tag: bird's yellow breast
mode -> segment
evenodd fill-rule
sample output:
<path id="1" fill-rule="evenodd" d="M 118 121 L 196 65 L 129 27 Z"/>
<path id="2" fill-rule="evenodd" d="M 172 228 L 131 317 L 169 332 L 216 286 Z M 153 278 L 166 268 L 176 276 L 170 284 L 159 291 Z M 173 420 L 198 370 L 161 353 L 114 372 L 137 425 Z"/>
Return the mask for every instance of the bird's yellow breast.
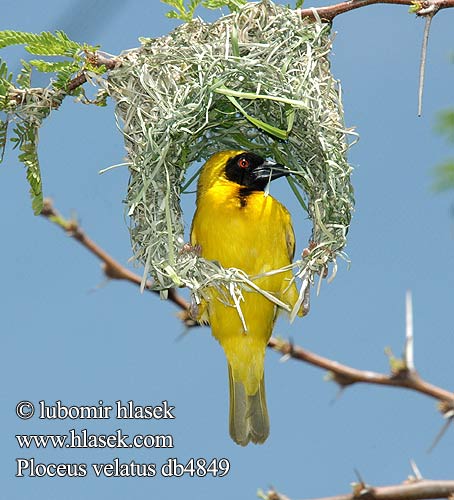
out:
<path id="1" fill-rule="evenodd" d="M 284 266 L 289 264 L 293 250 L 288 247 L 293 245 L 293 233 L 288 212 L 280 203 L 271 196 L 265 196 L 263 192 L 257 191 L 248 192 L 237 185 L 227 181 L 220 181 L 199 197 L 191 235 L 192 244 L 199 244 L 202 248 L 202 254 L 205 258 L 218 261 L 225 267 L 235 267 L 243 270 L 251 276 Z M 282 281 L 282 277 L 276 281 Z"/>

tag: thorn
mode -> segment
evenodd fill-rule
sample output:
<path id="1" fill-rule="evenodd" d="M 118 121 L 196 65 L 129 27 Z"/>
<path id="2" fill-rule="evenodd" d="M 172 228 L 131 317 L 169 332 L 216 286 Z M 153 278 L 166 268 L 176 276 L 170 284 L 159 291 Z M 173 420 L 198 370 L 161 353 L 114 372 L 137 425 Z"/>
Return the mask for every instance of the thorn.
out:
<path id="1" fill-rule="evenodd" d="M 433 451 L 433 450 L 438 444 L 446 432 L 449 426 L 452 422 L 453 421 L 454 413 L 448 412 L 451 414 L 445 414 L 444 417 L 448 419 L 446 421 L 443 425 L 438 433 L 435 437 L 433 442 L 427 451 L 429 453 Z"/>
<path id="2" fill-rule="evenodd" d="M 279 358 L 279 362 L 283 363 L 289 361 L 287 360 L 291 359 L 291 355 L 288 353 L 283 355 L 282 355 L 280 359 Z"/>
<path id="3" fill-rule="evenodd" d="M 359 482 L 362 486 L 365 486 L 365 483 L 358 469 L 354 468 L 354 472 Z"/>
<path id="4" fill-rule="evenodd" d="M 411 372 L 415 371 L 414 358 L 414 344 L 413 321 L 413 312 L 412 295 L 410 290 L 407 290 L 406 295 L 406 334 L 405 353 L 404 357 L 406 368 Z"/>
<path id="5" fill-rule="evenodd" d="M 410 460 L 410 465 L 414 476 L 417 481 L 419 481 L 423 480 L 423 477 L 417 465 L 413 459 Z"/>
<path id="6" fill-rule="evenodd" d="M 334 405 L 341 397 L 344 393 L 345 389 L 346 386 L 339 385 L 338 388 L 338 390 L 334 397 L 331 399 L 330 404 L 330 405 Z"/>
<path id="7" fill-rule="evenodd" d="M 425 17 L 425 24 L 421 51 L 420 68 L 419 76 L 418 99 L 418 116 L 420 117 L 422 114 L 422 102 L 424 86 L 425 72 L 426 59 L 427 55 L 427 50 L 430 28 L 432 19 L 435 14 L 438 11 L 436 10 L 430 12 L 424 13 Z M 422 10 L 418 13 L 421 15 Z"/>
<path id="8" fill-rule="evenodd" d="M 365 483 L 358 470 L 355 467 L 354 471 L 356 476 L 359 482 L 357 483 L 352 483 L 353 489 L 353 494 L 355 498 L 358 497 L 362 497 L 366 495 L 370 490 L 370 487 Z"/>
<path id="9" fill-rule="evenodd" d="M 317 298 L 319 296 L 322 282 L 322 280 L 324 276 L 320 273 L 318 282 L 317 287 L 316 294 Z"/>
<path id="10" fill-rule="evenodd" d="M 190 330 L 187 326 L 175 339 L 174 341 L 177 343 L 178 342 L 180 342 L 187 337 L 190 331 Z"/>
<path id="11" fill-rule="evenodd" d="M 105 278 L 94 287 L 91 288 L 87 290 L 87 293 L 90 294 L 97 292 L 102 289 L 106 287 L 110 282 L 111 280 L 110 278 L 106 276 Z"/>

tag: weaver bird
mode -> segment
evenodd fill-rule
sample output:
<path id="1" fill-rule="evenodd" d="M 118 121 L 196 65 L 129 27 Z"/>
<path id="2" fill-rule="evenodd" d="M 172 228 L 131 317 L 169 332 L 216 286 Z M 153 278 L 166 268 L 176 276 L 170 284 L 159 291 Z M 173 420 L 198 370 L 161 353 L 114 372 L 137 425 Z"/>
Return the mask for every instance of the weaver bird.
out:
<path id="1" fill-rule="evenodd" d="M 201 256 L 210 260 L 217 261 L 225 268 L 239 268 L 251 277 L 287 266 L 293 261 L 295 242 L 290 215 L 285 207 L 271 196 L 265 196 L 264 191 L 269 181 L 289 174 L 289 170 L 282 165 L 268 161 L 253 153 L 244 151 L 222 151 L 212 156 L 202 168 L 197 189 L 197 206 L 191 229 L 191 245 L 200 247 Z M 269 420 L 265 396 L 264 373 L 264 362 L 265 350 L 275 322 L 278 310 L 276 305 L 257 291 L 243 290 L 244 301 L 240 303 L 243 321 L 233 303 L 229 305 L 224 295 L 212 286 L 208 291 L 209 300 L 201 304 L 198 312 L 199 320 L 208 319 L 213 335 L 223 347 L 228 363 L 230 398 L 229 430 L 233 440 L 244 447 L 250 442 L 263 443 L 269 435 Z M 255 284 L 289 305 L 294 305 L 298 295 L 290 269 L 273 275 L 252 278 Z"/>

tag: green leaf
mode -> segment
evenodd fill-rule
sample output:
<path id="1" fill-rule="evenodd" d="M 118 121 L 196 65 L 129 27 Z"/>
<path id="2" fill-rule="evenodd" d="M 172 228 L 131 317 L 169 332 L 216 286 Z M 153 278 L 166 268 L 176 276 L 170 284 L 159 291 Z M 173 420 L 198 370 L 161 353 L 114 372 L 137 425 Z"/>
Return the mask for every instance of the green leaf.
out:
<path id="1" fill-rule="evenodd" d="M 75 64 L 71 61 L 61 61 L 51 62 L 40 60 L 30 60 L 29 63 L 39 71 L 42 72 L 57 72 L 70 67 L 72 68 Z"/>
<path id="2" fill-rule="evenodd" d="M 98 48 L 72 41 L 63 31 L 49 32 L 43 32 L 39 34 L 8 30 L 0 31 L 0 48 L 21 44 L 28 52 L 36 55 L 69 57 L 71 60 L 57 61 L 47 61 L 40 59 L 34 59 L 30 62 L 22 61 L 22 68 L 17 80 L 17 89 L 12 83 L 12 76 L 8 71 L 6 64 L 0 58 L 0 110 L 4 110 L 7 115 L 6 120 L 0 120 L 0 162 L 2 159 L 7 139 L 8 125 L 8 113 L 14 113 L 14 128 L 10 139 L 14 148 L 19 148 L 19 159 L 24 165 L 26 169 L 26 177 L 29 184 L 33 210 L 35 214 L 39 214 L 43 206 L 42 182 L 37 150 L 38 146 L 38 132 L 43 120 L 47 117 L 52 109 L 58 106 L 68 92 L 68 84 L 74 75 L 85 69 L 97 72 L 105 72 L 105 67 L 92 67 L 90 61 L 84 61 L 83 55 L 96 52 Z M 31 75 L 33 67 L 40 72 L 55 73 L 55 78 L 52 82 L 53 88 L 49 98 L 43 97 L 37 88 L 31 93 L 23 92 L 19 89 L 31 89 Z M 106 99 L 105 92 L 100 92 L 92 102 L 97 105 L 104 106 Z M 17 102 L 10 95 L 11 90 L 16 90 L 18 94 L 24 96 L 23 101 Z M 80 94 L 84 91 L 75 89 L 74 94 Z"/>
<path id="3" fill-rule="evenodd" d="M 28 125 L 26 135 L 20 147 L 21 153 L 18 158 L 26 166 L 26 177 L 29 183 L 30 189 L 30 194 L 32 201 L 33 214 L 38 215 L 41 213 L 43 205 L 43 199 L 41 175 L 37 152 L 37 135 L 38 129 L 37 127 Z"/>
<path id="4" fill-rule="evenodd" d="M 232 54 L 236 57 L 240 57 L 240 53 L 238 36 L 238 32 L 235 25 L 232 25 L 231 39 L 232 49 Z"/>
<path id="5" fill-rule="evenodd" d="M 17 123 L 13 131 L 15 135 L 15 137 L 13 137 L 9 140 L 14 144 L 13 148 L 15 149 L 18 147 L 20 147 L 26 138 L 26 131 L 27 129 L 24 123 L 20 122 L 18 123 Z"/>
<path id="6" fill-rule="evenodd" d="M 185 9 L 183 0 L 161 0 L 161 2 L 175 8 L 180 11 L 184 11 Z"/>
<path id="7" fill-rule="evenodd" d="M 221 94 L 228 96 L 237 97 L 241 98 L 254 100 L 255 99 L 264 99 L 291 105 L 292 107 L 296 107 L 300 108 L 307 109 L 307 104 L 300 100 L 296 100 L 288 98 L 268 95 L 264 94 L 257 94 L 248 92 L 244 92 L 232 90 L 222 85 L 214 89 L 215 92 Z"/>
<path id="8" fill-rule="evenodd" d="M 186 7 L 183 0 L 161 0 L 161 2 L 171 6 L 177 10 L 175 11 L 171 11 L 166 14 L 167 17 L 173 18 L 177 18 L 183 21 L 187 22 L 192 21 L 195 9 L 199 6 L 202 0 L 190 0 L 188 6 Z"/>
<path id="9" fill-rule="evenodd" d="M 104 65 L 96 66 L 86 61 L 84 65 L 84 70 L 86 70 L 100 75 L 104 74 L 107 70 L 106 66 Z"/>
<path id="10" fill-rule="evenodd" d="M 195 10 L 199 5 L 212 10 L 226 7 L 232 12 L 238 10 L 247 3 L 247 0 L 189 0 L 189 4 L 186 6 L 183 0 L 161 0 L 161 2 L 170 6 L 176 9 L 166 13 L 166 16 L 170 18 L 177 18 L 183 21 L 188 22 L 193 19 Z"/>
<path id="11" fill-rule="evenodd" d="M 290 133 L 293 127 L 295 118 L 295 108 L 292 107 L 288 105 L 286 107 L 285 113 L 287 120 L 287 134 L 291 134 Z"/>
<path id="12" fill-rule="evenodd" d="M 0 49 L 8 46 L 21 44 L 25 45 L 25 49 L 29 52 L 36 55 L 63 56 L 74 57 L 77 53 L 83 49 L 82 45 L 69 39 L 69 38 L 63 31 L 56 31 L 55 34 L 48 32 L 43 32 L 39 34 L 8 30 L 0 31 Z"/>
<path id="13" fill-rule="evenodd" d="M 302 8 L 303 4 L 304 4 L 304 0 L 296 0 L 295 8 L 298 9 L 298 8 Z"/>
<path id="14" fill-rule="evenodd" d="M 448 110 L 445 110 L 439 113 L 437 118 L 437 122 L 435 128 L 438 133 L 445 136 L 450 142 L 454 142 L 454 112 L 453 108 Z"/>
<path id="15" fill-rule="evenodd" d="M 435 167 L 434 176 L 434 181 L 432 187 L 434 191 L 439 192 L 454 188 L 454 159 L 448 159 L 447 161 Z M 444 136 L 449 142 L 454 143 L 454 109 L 447 109 L 438 114 L 435 128 L 438 133 Z"/>
<path id="16" fill-rule="evenodd" d="M 301 194 L 298 189 L 296 182 L 289 176 L 286 177 L 287 181 L 300 204 L 305 211 L 309 213 L 308 208 Z"/>
<path id="17" fill-rule="evenodd" d="M 433 190 L 437 192 L 444 191 L 450 189 L 454 189 L 454 160 L 451 159 L 439 165 L 435 169 L 435 180 L 432 186 Z"/>
<path id="18" fill-rule="evenodd" d="M 202 167 L 200 167 L 184 184 L 181 188 L 181 193 L 185 193 L 185 192 L 192 183 L 198 176 L 199 175 L 201 170 L 202 170 Z"/>
<path id="19" fill-rule="evenodd" d="M 0 48 L 2 48 L 13 45 L 31 43 L 35 42 L 39 35 L 31 33 L 23 32 L 16 31 L 6 30 L 4 31 L 0 31 Z"/>
<path id="20" fill-rule="evenodd" d="M 287 132 L 279 128 L 273 126 L 259 119 L 253 117 L 247 113 L 244 109 L 234 97 L 230 95 L 226 95 L 226 96 L 239 112 L 249 121 L 258 128 L 263 130 L 269 134 L 280 139 L 285 140 L 287 139 Z"/>
<path id="21" fill-rule="evenodd" d="M 39 72 L 56 72 L 56 78 L 53 84 L 53 88 L 61 90 L 66 90 L 69 83 L 75 74 L 79 72 L 82 66 L 76 61 L 57 61 L 51 62 L 40 60 L 31 60 L 30 64 L 36 68 Z M 103 66 L 100 68 L 96 67 L 96 72 L 102 69 L 101 73 L 105 72 L 105 67 Z M 88 69 L 92 70 L 91 65 Z"/>
<path id="22" fill-rule="evenodd" d="M 3 121 L 0 120 L 0 163 L 3 161 L 4 153 L 6 145 L 7 137 L 8 126 L 8 122 L 7 120 Z"/>
<path id="23" fill-rule="evenodd" d="M 18 86 L 23 89 L 32 87 L 31 86 L 31 78 L 32 68 L 30 64 L 26 61 L 25 60 L 21 60 L 22 67 L 20 72 L 16 79 Z"/>
<path id="24" fill-rule="evenodd" d="M 72 61 L 69 65 L 62 67 L 62 69 L 58 71 L 56 75 L 56 79 L 53 83 L 53 88 L 66 91 L 68 84 L 72 78 L 74 74 L 78 72 L 80 68 L 78 63 Z"/>
<path id="25" fill-rule="evenodd" d="M 0 60 L 0 79 L 4 79 L 10 81 L 12 80 L 12 73 L 9 72 L 8 69 L 6 62 L 1 59 Z"/>
<path id="26" fill-rule="evenodd" d="M 38 143 L 38 131 L 42 121 L 36 119 L 33 123 L 29 122 L 23 122 L 17 123 L 13 131 L 14 135 L 10 140 L 15 144 L 14 148 L 19 147 L 21 152 L 17 158 L 23 163 L 26 168 L 26 175 L 30 188 L 30 193 L 32 201 L 33 214 L 37 215 L 41 212 L 43 205 L 42 183 L 37 151 Z"/>
<path id="27" fill-rule="evenodd" d="M 247 0 L 203 0 L 202 6 L 209 9 L 218 9 L 224 7 L 228 7 L 231 12 L 238 11 L 241 7 L 247 3 Z"/>
<path id="28" fill-rule="evenodd" d="M 412 1 L 408 11 L 410 13 L 417 13 L 422 9 L 423 5 L 421 1 Z"/>
<path id="29" fill-rule="evenodd" d="M 3 98 L 7 100 L 9 90 L 13 87 L 12 83 L 12 73 L 9 72 L 6 63 L 0 58 L 0 109 L 4 109 L 6 103 L 2 103 Z"/>

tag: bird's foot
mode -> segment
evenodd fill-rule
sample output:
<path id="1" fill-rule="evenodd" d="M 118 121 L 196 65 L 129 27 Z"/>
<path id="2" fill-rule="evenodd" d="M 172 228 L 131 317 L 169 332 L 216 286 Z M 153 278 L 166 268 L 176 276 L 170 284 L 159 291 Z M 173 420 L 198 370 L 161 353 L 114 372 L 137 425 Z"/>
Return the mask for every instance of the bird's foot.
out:
<path id="1" fill-rule="evenodd" d="M 200 257 L 201 255 L 202 248 L 199 244 L 193 245 L 189 243 L 185 243 L 179 252 L 179 256 L 180 255 L 191 253 L 195 253 L 195 254 Z"/>

